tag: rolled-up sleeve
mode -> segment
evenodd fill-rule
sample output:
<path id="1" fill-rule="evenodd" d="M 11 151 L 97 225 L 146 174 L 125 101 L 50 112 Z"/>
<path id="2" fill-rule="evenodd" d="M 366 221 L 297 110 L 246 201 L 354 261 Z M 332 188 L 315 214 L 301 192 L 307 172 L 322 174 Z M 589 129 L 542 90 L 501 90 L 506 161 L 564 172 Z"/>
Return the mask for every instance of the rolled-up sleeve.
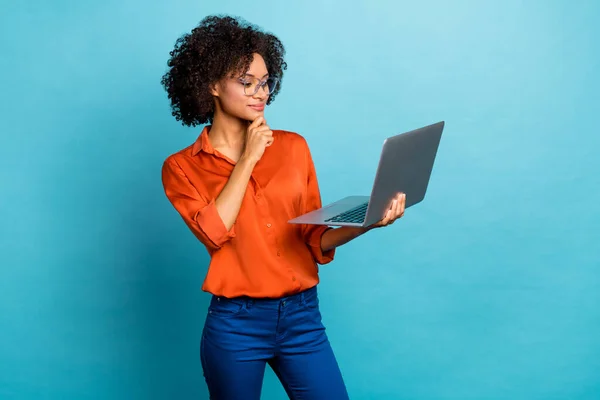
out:
<path id="1" fill-rule="evenodd" d="M 321 246 L 321 239 L 326 230 L 334 229 L 326 225 L 303 224 L 302 229 L 304 238 L 316 262 L 320 264 L 326 264 L 330 262 L 334 259 L 335 252 L 335 248 L 324 252 Z M 305 213 L 321 208 L 322 204 L 315 166 L 309 149 L 306 143 L 306 163 L 308 169 L 307 184 L 307 195 L 305 201 Z"/>
<path id="2" fill-rule="evenodd" d="M 205 246 L 210 253 L 218 250 L 233 237 L 235 237 L 235 224 L 228 230 L 219 214 L 215 203 L 215 199 L 209 199 L 199 193 L 189 180 L 185 173 L 173 158 L 169 158 L 164 162 L 162 170 L 162 180 L 165 193 L 171 203 L 181 216 L 187 225 L 194 234 Z"/>

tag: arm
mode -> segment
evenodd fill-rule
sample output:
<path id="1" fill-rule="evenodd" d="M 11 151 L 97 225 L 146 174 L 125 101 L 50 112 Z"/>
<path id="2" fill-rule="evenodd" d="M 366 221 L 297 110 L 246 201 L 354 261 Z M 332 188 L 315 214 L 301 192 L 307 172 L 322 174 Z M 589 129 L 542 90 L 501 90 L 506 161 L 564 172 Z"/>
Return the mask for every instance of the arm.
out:
<path id="1" fill-rule="evenodd" d="M 240 161 L 234 169 L 228 181 L 216 199 L 208 198 L 197 190 L 175 159 L 170 158 L 164 163 L 162 171 L 162 179 L 165 192 L 168 198 L 195 236 L 205 245 L 209 252 L 213 252 L 219 249 L 228 241 L 235 236 L 234 222 L 237 217 L 249 178 L 254 164 L 248 161 Z"/>
<path id="2" fill-rule="evenodd" d="M 321 238 L 321 247 L 324 252 L 340 246 L 365 233 L 371 230 L 392 224 L 396 219 L 400 218 L 404 215 L 405 207 L 405 201 L 406 197 L 403 193 L 399 193 L 393 201 L 389 209 L 383 219 L 367 227 L 343 227 L 335 229 L 330 229 L 324 232 Z"/>
<path id="3" fill-rule="evenodd" d="M 404 215 L 405 197 L 403 194 L 399 194 L 392 203 L 384 218 L 378 222 L 368 227 L 346 227 L 334 228 L 323 225 L 303 225 L 303 232 L 307 243 L 311 249 L 314 256 L 318 263 L 324 264 L 333 260 L 335 248 L 340 246 L 365 233 L 373 229 L 389 225 Z M 320 193 L 317 179 L 316 172 L 310 151 L 307 145 L 306 152 L 308 171 L 308 195 L 305 213 L 322 207 Z"/>
<path id="4" fill-rule="evenodd" d="M 215 202 L 217 210 L 225 226 L 228 230 L 232 227 L 238 215 L 246 189 L 255 164 L 256 163 L 245 158 L 240 158 L 233 170 L 228 181 L 220 193 L 217 197 Z"/>
<path id="5" fill-rule="evenodd" d="M 253 170 L 255 166 L 262 157 L 266 147 L 270 146 L 273 142 L 273 132 L 267 124 L 263 117 L 258 117 L 248 126 L 245 141 L 244 148 L 241 156 L 236 164 L 228 181 L 216 199 L 216 207 L 227 229 L 233 225 L 238 215 L 247 186 Z"/>
<path id="6" fill-rule="evenodd" d="M 373 228 L 353 227 L 342 227 L 334 229 L 329 229 L 324 232 L 321 238 L 321 247 L 323 252 L 333 249 L 347 243 L 348 242 L 367 232 Z"/>

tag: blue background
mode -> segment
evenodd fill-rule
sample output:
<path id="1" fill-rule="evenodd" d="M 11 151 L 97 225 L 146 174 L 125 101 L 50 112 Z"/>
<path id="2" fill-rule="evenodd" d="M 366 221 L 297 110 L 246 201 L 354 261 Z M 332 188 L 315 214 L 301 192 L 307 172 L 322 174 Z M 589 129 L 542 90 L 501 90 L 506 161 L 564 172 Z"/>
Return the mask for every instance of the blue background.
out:
<path id="1" fill-rule="evenodd" d="M 239 15 L 280 37 L 287 49 L 288 69 L 281 94 L 266 114 L 270 126 L 302 133 L 312 148 L 325 204 L 348 194 L 368 194 L 383 138 L 444 119 L 447 123 L 426 200 L 390 228 L 373 231 L 338 249 L 336 260 L 320 270 L 323 317 L 353 399 L 600 399 L 600 252 L 597 245 L 600 222 L 599 134 L 600 51 L 598 46 L 600 3 L 592 1 L 361 1 L 174 1 L 5 1 L 1 8 L 0 31 L 0 184 L 0 399 L 207 399 L 199 358 L 199 341 L 209 295 L 199 291 L 209 257 L 165 198 L 159 175 L 164 158 L 194 141 L 202 128 L 184 128 L 171 116 L 167 98 L 159 82 L 175 40 L 210 13 Z M 266 374 L 263 399 L 284 399 L 284 392 L 272 372 Z"/>

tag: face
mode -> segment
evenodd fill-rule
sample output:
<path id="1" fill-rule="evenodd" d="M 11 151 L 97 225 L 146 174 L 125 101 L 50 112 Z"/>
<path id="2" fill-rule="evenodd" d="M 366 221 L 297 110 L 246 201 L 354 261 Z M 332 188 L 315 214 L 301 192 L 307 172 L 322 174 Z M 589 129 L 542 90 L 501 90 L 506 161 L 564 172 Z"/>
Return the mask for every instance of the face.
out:
<path id="1" fill-rule="evenodd" d="M 263 115 L 267 100 L 269 96 L 267 88 L 259 87 L 257 92 L 252 95 L 252 90 L 257 82 L 265 82 L 269 76 L 265 61 L 261 55 L 255 53 L 252 61 L 246 73 L 241 76 L 227 77 L 217 83 L 211 92 L 218 104 L 216 104 L 216 112 L 221 111 L 243 120 L 252 121 L 258 117 Z"/>

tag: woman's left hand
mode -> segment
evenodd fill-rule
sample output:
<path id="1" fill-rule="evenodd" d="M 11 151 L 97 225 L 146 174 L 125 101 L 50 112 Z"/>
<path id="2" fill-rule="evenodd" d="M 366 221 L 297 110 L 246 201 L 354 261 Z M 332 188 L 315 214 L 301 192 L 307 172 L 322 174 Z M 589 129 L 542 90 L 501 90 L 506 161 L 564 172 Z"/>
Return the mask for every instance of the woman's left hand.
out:
<path id="1" fill-rule="evenodd" d="M 398 219 L 404 216 L 406 195 L 403 193 L 399 193 L 394 199 L 390 208 L 387 212 L 384 218 L 378 222 L 370 226 L 369 225 L 369 229 L 382 227 L 390 225 Z"/>

